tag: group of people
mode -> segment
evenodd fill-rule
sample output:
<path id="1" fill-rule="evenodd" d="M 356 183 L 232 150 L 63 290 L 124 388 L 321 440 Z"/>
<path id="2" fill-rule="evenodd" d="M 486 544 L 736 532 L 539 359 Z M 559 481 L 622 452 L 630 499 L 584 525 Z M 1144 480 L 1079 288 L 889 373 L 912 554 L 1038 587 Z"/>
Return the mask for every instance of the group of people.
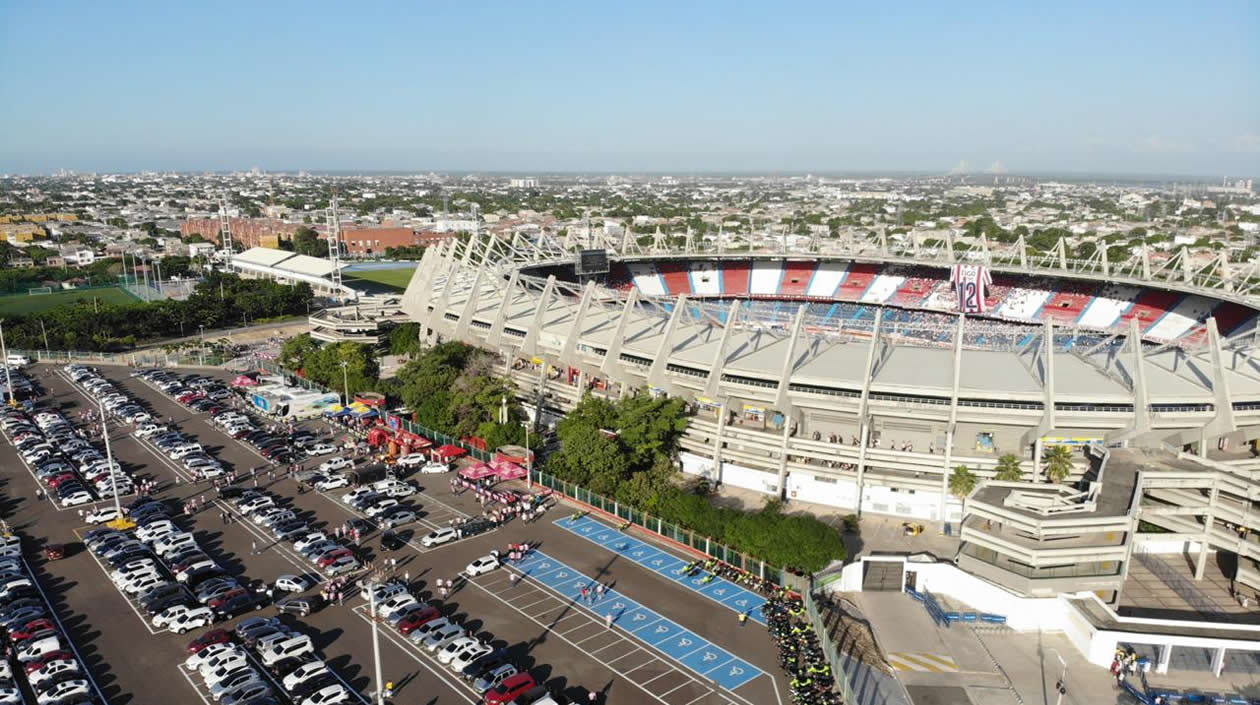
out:
<path id="1" fill-rule="evenodd" d="M 791 678 L 789 684 L 795 705 L 839 705 L 842 701 L 834 687 L 835 683 L 828 659 L 814 631 L 800 597 L 783 590 L 776 590 L 762 608 L 763 614 L 767 619 L 769 631 L 779 650 L 781 664 Z"/>

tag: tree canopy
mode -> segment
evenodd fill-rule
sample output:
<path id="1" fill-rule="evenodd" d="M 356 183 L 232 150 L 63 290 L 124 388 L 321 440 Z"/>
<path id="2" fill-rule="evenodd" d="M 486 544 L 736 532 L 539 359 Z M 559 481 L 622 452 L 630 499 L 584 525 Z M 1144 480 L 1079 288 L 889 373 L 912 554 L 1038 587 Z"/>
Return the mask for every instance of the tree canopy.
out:
<path id="1" fill-rule="evenodd" d="M 433 347 L 421 353 L 398 372 L 397 392 L 403 401 L 413 412 L 417 423 L 441 432 L 458 437 L 475 436 L 485 440 L 489 447 L 523 443 L 525 434 L 522 424 L 525 415 L 514 401 L 516 395 L 511 380 L 495 373 L 495 358 L 489 353 L 459 342 L 448 342 Z M 500 416 L 506 405 L 507 423 L 501 423 Z"/>

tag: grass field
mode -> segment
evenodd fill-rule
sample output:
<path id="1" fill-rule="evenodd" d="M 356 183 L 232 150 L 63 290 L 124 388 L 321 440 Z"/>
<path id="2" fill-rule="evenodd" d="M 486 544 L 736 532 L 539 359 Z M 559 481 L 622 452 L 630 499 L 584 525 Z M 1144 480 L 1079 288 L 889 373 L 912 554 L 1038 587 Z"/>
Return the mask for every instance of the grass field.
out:
<path id="1" fill-rule="evenodd" d="M 115 304 L 134 303 L 139 300 L 119 287 L 79 290 L 61 290 L 41 295 L 16 295 L 0 297 L 0 315 L 22 315 L 36 313 L 84 299 L 90 303 L 94 297 L 102 304 Z"/>
<path id="2" fill-rule="evenodd" d="M 401 291 L 405 289 L 410 280 L 415 269 L 415 265 L 410 265 L 397 268 L 346 272 L 343 281 L 350 286 L 355 286 L 355 281 L 371 282 L 393 290 Z"/>

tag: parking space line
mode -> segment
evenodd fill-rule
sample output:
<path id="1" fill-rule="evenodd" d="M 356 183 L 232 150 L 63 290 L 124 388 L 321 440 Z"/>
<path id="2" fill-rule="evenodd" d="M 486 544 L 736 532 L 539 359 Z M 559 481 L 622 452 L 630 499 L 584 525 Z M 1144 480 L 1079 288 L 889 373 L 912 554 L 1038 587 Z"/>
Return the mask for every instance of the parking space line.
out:
<path id="1" fill-rule="evenodd" d="M 167 629 L 155 630 L 148 619 L 147 619 L 140 613 L 132 599 L 115 585 L 115 592 L 122 598 L 148 631 L 152 635 L 168 631 Z M 114 583 L 110 579 L 110 571 L 93 551 L 85 546 L 85 551 L 88 553 L 101 569 L 104 574 L 107 581 L 112 585 Z M 82 543 L 82 536 L 79 529 L 74 529 L 73 531 Z"/>
<path id="2" fill-rule="evenodd" d="M 39 592 L 43 601 L 56 624 L 59 632 L 64 636 L 76 659 L 83 666 L 86 675 L 93 689 L 103 705 L 109 705 L 87 663 L 82 657 L 74 641 L 62 622 L 53 603 L 48 597 L 43 588 L 42 583 L 32 569 L 28 562 L 23 558 L 22 563 L 31 582 Z"/>
<path id="3" fill-rule="evenodd" d="M 177 665 L 176 667 L 189 685 L 205 705 L 211 705 L 211 703 L 202 692 L 202 688 L 198 686 L 192 678 L 182 667 Z"/>

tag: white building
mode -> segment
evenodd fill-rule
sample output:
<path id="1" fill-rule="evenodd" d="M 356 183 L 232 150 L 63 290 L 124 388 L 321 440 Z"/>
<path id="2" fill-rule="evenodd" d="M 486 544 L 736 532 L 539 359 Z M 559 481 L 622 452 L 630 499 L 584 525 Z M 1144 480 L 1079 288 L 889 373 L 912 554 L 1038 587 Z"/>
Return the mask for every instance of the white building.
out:
<path id="1" fill-rule="evenodd" d="M 528 178 L 513 178 L 509 180 L 509 188 L 536 188 L 539 186 L 539 182 L 537 178 L 530 177 Z"/>

